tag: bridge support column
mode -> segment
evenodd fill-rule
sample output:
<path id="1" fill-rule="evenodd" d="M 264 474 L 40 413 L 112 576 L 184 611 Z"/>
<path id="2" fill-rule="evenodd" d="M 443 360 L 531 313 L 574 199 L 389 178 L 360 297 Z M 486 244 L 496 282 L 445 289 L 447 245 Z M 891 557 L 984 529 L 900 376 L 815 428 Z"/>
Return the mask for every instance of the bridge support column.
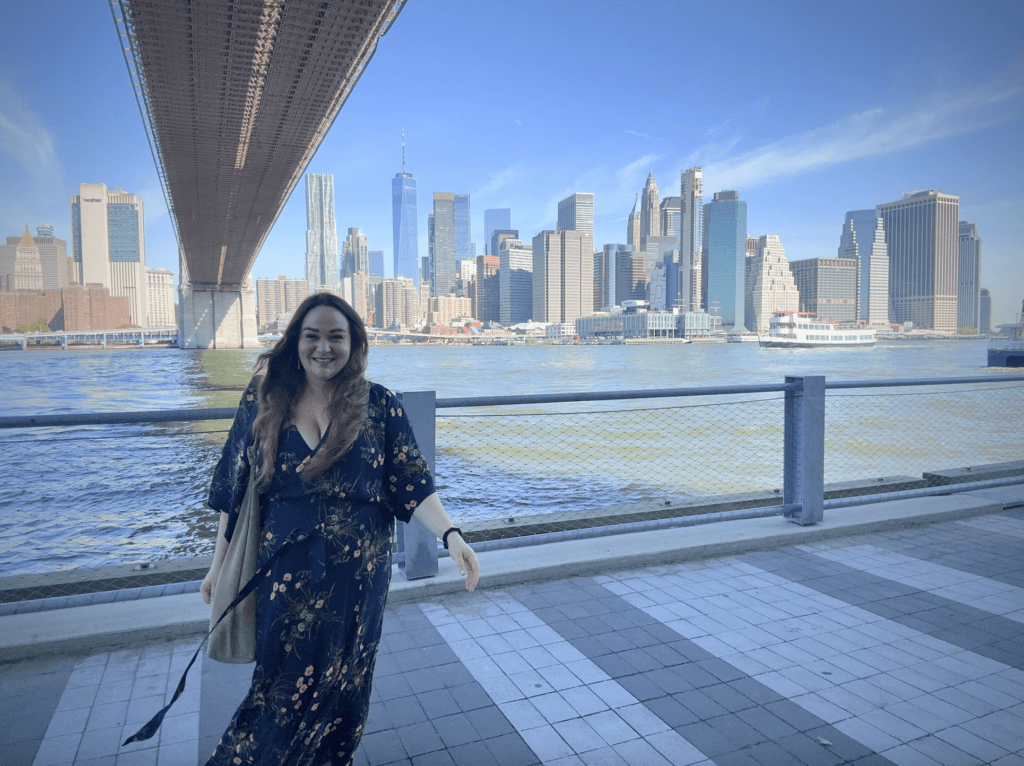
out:
<path id="1" fill-rule="evenodd" d="M 239 349 L 258 348 L 255 289 L 250 285 L 196 285 L 182 284 L 180 290 L 180 311 L 179 348 L 224 349 Z"/>

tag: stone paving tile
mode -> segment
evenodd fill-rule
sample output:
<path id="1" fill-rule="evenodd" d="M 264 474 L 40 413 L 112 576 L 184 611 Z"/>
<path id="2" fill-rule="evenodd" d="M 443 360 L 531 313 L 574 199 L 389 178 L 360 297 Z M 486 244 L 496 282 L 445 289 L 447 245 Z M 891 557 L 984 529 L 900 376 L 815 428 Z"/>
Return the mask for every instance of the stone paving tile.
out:
<path id="1" fill-rule="evenodd" d="M 1024 763 L 1024 601 L 1024 512 L 809 545 L 501 589 L 388 608 L 365 736 L 354 763 L 478 766 L 670 764 L 721 766 L 760 764 L 1009 764 Z M 165 701 L 196 643 L 157 643 L 70 660 L 0 666 L 0 750 L 3 764 L 81 764 L 189 765 L 215 741 L 247 687 L 251 668 L 207 663 L 190 674 L 189 687 L 154 740 L 119 750 L 117 745 Z"/>

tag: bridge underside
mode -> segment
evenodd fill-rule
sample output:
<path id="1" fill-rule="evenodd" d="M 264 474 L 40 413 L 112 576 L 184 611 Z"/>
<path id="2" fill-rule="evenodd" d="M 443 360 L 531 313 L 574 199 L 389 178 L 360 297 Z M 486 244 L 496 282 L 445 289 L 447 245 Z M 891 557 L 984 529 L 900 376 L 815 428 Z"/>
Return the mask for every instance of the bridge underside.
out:
<path id="1" fill-rule="evenodd" d="M 199 325 L 182 327 L 181 339 L 200 347 L 245 347 L 256 341 L 255 314 L 245 305 L 251 292 L 250 270 L 267 234 L 374 51 L 406 0 L 120 0 L 110 0 L 129 70 L 178 237 L 181 256 L 182 319 L 193 316 Z M 243 330 L 234 332 L 236 315 Z M 230 300 L 239 304 L 234 310 L 225 306 Z M 218 322 L 228 323 L 221 333 Z"/>

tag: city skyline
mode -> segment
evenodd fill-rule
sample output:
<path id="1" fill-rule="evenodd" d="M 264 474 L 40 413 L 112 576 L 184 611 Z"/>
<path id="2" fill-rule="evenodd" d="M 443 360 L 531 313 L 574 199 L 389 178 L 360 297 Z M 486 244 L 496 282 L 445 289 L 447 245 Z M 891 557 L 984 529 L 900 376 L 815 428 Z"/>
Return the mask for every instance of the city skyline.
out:
<path id="1" fill-rule="evenodd" d="M 472 239 L 484 253 L 483 209 L 512 208 L 523 241 L 555 225 L 557 202 L 578 189 L 595 193 L 595 245 L 622 242 L 630 209 L 649 172 L 654 172 L 662 198 L 679 195 L 678 178 L 684 168 L 702 166 L 705 201 L 718 191 L 735 188 L 749 205 L 748 233 L 780 235 L 791 260 L 831 256 L 846 213 L 898 199 L 905 190 L 935 188 L 960 197 L 960 218 L 974 223 L 986 246 L 980 282 L 994 293 L 993 324 L 1012 321 L 1024 289 L 1016 244 L 1024 234 L 1024 151 L 1019 142 L 1024 86 L 1016 37 L 1024 11 L 1007 5 L 1002 12 L 954 13 L 952 3 L 915 3 L 886 10 L 887 25 L 879 29 L 870 8 L 778 9 L 743 3 L 723 8 L 681 9 L 654 3 L 628 8 L 606 3 L 584 16 L 567 3 L 527 3 L 487 10 L 470 3 L 447 2 L 408 5 L 387 35 L 307 172 L 335 175 L 337 226 L 360 228 L 393 266 L 390 181 L 401 167 L 401 129 L 406 128 L 408 172 L 415 176 L 421 195 L 457 188 L 473 196 Z M 0 56 L 0 104 L 5 120 L 0 132 L 0 167 L 9 183 L 0 192 L 0 228 L 7 237 L 51 223 L 58 237 L 71 242 L 67 197 L 85 182 L 132 190 L 146 202 L 147 265 L 178 271 L 176 243 L 106 4 L 17 2 L 9 11 L 10 44 Z M 693 66 L 694 77 L 676 83 L 637 111 L 591 121 L 563 100 L 556 74 L 587 49 L 583 41 L 596 35 L 655 52 L 666 72 Z M 293 193 L 256 262 L 252 277 L 303 276 L 304 199 Z M 635 93 L 635 74 L 613 61 L 593 61 L 577 88 L 590 113 L 607 115 Z M 789 55 L 770 61 L 723 61 L 715 53 L 724 34 L 770 32 Z M 417 64 L 439 45 L 454 55 L 443 94 L 436 89 L 436 73 Z M 509 29 L 518 51 L 514 61 L 476 55 L 491 45 L 493 28 Z M 861 56 L 841 60 L 831 51 L 836 28 L 866 44 Z M 418 218 L 418 252 L 426 253 L 426 204 Z M 92 62 L 81 79 L 65 76 L 74 61 Z M 578 42 L 554 34 L 558 25 L 579 28 Z M 35 46 L 32 30 L 45 29 L 51 45 Z M 452 93 L 473 93 L 473 101 L 456 99 Z M 108 129 L 113 118 L 118 126 L 116 142 Z M 491 93 L 484 82 L 504 83 Z M 683 34 L 687 47 L 673 44 Z"/>

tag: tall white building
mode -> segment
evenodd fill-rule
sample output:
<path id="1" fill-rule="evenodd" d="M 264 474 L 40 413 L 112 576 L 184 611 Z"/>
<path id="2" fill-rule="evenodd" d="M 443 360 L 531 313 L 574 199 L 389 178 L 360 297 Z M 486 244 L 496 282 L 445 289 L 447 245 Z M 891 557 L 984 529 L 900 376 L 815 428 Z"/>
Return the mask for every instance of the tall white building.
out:
<path id="1" fill-rule="evenodd" d="M 152 269 L 147 269 L 147 280 L 149 328 L 166 328 L 175 327 L 177 323 L 174 296 L 174 281 L 173 274 L 170 270 L 162 268 Z"/>
<path id="2" fill-rule="evenodd" d="M 696 311 L 701 309 L 701 290 L 702 278 L 701 273 L 703 193 L 702 188 L 702 168 L 697 167 L 682 171 L 681 176 L 680 228 L 679 305 L 689 310 Z"/>
<path id="3" fill-rule="evenodd" d="M 305 276 L 312 292 L 323 290 L 338 292 L 339 266 L 337 232 L 335 217 L 333 174 L 312 174 L 306 173 L 307 245 L 305 260 Z"/>
<path id="4" fill-rule="evenodd" d="M 916 327 L 952 334 L 957 330 L 959 197 L 934 190 L 906 192 L 902 199 L 877 206 L 878 215 L 883 218 L 889 259 L 892 320 L 897 323 L 913 322 Z"/>
<path id="5" fill-rule="evenodd" d="M 753 332 L 764 333 L 768 331 L 770 318 L 777 311 L 798 311 L 800 299 L 795 281 L 779 237 L 775 235 L 765 235 L 758 238 L 756 253 L 746 258 L 746 327 Z"/>
<path id="6" fill-rule="evenodd" d="M 847 212 L 839 250 L 839 258 L 857 257 L 859 265 L 859 285 L 858 318 L 872 325 L 884 325 L 889 323 L 889 262 L 884 223 L 873 209 Z"/>
<path id="7" fill-rule="evenodd" d="M 533 321 L 549 323 L 572 323 L 575 319 L 593 314 L 594 279 L 593 239 L 591 235 L 572 230 L 544 230 L 533 238 Z"/>
<path id="8" fill-rule="evenodd" d="M 108 288 L 112 297 L 128 297 L 131 325 L 148 328 L 148 285 L 146 271 L 144 231 L 144 210 L 142 200 L 135 195 L 119 190 L 108 190 L 105 184 L 80 184 L 80 194 L 71 198 L 72 254 L 76 281 L 81 285 L 100 284 Z"/>
<path id="9" fill-rule="evenodd" d="M 558 204 L 558 212 L 557 229 L 562 230 L 578 231 L 589 236 L 592 241 L 594 234 L 594 194 L 577 192 L 562 200 Z"/>

